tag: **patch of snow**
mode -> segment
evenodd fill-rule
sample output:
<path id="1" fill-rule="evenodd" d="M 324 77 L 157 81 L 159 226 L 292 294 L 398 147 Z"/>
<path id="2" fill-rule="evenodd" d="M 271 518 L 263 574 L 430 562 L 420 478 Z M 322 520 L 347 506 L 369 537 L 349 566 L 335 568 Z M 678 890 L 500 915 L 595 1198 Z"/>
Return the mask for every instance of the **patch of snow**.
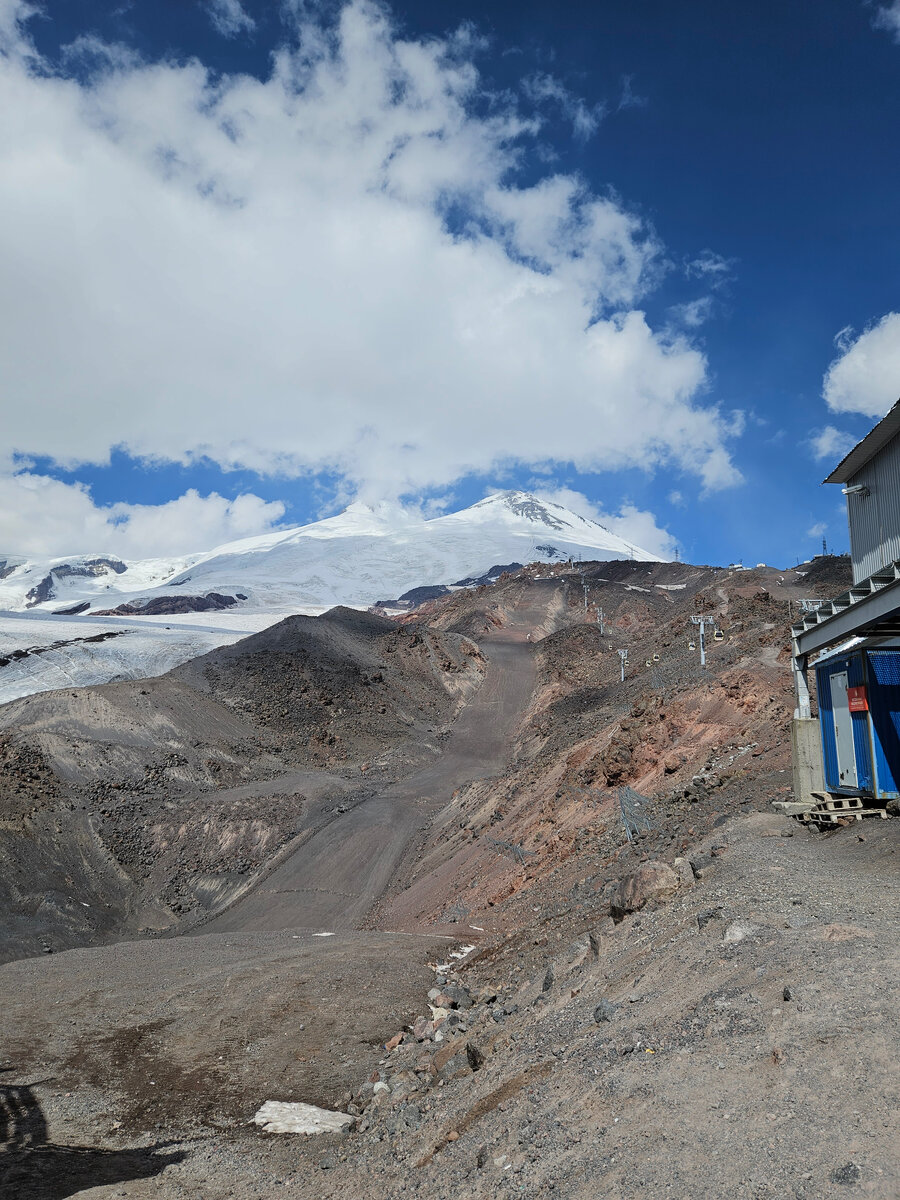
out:
<path id="1" fill-rule="evenodd" d="M 354 1118 L 348 1114 L 324 1109 L 317 1106 L 298 1102 L 282 1102 L 270 1100 L 264 1103 L 252 1119 L 254 1123 L 261 1126 L 265 1132 L 315 1135 L 323 1133 L 340 1132 L 347 1129 L 353 1124 Z"/>
<path id="2" fill-rule="evenodd" d="M 449 951 L 449 959 L 454 960 L 458 962 L 467 957 L 470 953 L 476 949 L 475 944 L 469 945 L 461 945 L 455 950 Z M 443 974 L 450 970 L 455 963 L 452 962 L 431 964 L 436 973 Z"/>

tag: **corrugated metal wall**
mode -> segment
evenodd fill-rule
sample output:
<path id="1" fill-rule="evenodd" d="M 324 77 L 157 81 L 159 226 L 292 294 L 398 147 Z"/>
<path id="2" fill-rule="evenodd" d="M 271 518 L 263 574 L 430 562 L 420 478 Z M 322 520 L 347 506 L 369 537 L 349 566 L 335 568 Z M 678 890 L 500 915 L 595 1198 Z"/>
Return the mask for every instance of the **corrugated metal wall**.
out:
<path id="1" fill-rule="evenodd" d="M 868 496 L 853 495 L 847 496 L 854 583 L 867 578 L 880 568 L 900 558 L 900 437 L 896 437 L 847 482 L 851 485 L 862 484 L 871 490 Z"/>
<path id="2" fill-rule="evenodd" d="M 869 697 L 875 754 L 876 780 L 875 795 L 882 799 L 900 797 L 900 653 L 896 650 L 874 650 L 867 653 L 869 669 L 868 674 Z"/>

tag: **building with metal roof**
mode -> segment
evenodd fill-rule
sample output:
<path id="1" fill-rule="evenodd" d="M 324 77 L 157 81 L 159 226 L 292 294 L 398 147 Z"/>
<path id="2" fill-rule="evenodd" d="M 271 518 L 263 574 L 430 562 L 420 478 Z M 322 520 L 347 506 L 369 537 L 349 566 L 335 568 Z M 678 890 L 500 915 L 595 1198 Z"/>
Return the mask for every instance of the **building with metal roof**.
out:
<path id="1" fill-rule="evenodd" d="M 847 507 L 854 586 L 845 593 L 805 613 L 792 627 L 794 673 L 799 717 L 810 717 L 810 706 L 806 678 L 809 656 L 855 637 L 879 637 L 900 635 L 900 400 L 883 419 L 861 440 L 823 482 L 842 483 Z"/>
<path id="2" fill-rule="evenodd" d="M 900 794 L 900 470 L 900 401 L 845 457 L 823 482 L 842 484 L 847 506 L 853 576 L 853 587 L 832 601 L 810 602 L 792 628 L 792 664 L 797 700 L 793 736 L 795 759 L 795 792 L 822 786 L 842 794 L 867 795 L 882 799 Z M 819 720 L 812 721 L 808 673 L 812 658 L 818 656 Z M 798 759 L 808 768 L 806 783 L 798 779 Z M 824 784 L 809 781 L 809 777 L 824 780 Z M 821 752 L 813 749 L 821 739 Z M 823 762 L 813 761 L 819 752 Z"/>

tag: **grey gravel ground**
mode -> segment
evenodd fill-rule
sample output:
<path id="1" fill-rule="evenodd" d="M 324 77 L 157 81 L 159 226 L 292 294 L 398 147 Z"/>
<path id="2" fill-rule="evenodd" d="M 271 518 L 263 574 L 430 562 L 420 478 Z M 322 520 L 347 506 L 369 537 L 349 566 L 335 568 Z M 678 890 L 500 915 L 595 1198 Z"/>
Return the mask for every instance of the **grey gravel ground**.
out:
<path id="1" fill-rule="evenodd" d="M 900 945 L 895 919 L 898 830 L 895 822 L 870 822 L 826 836 L 806 832 L 780 817 L 751 813 L 721 827 L 701 850 L 717 849 L 703 880 L 682 888 L 669 905 L 598 925 L 596 958 L 584 936 L 567 942 L 564 921 L 556 923 L 539 965 L 514 939 L 503 957 L 473 954 L 457 973 L 476 997 L 456 1047 L 406 1041 L 388 1055 L 376 1045 L 389 1036 L 378 988 L 404 995 L 392 1025 L 399 1029 L 424 1012 L 434 943 L 376 935 L 345 935 L 307 957 L 312 940 L 282 935 L 221 935 L 178 941 L 180 959 L 165 958 L 161 944 L 133 944 L 70 954 L 71 980 L 42 959 L 8 965 L 0 971 L 4 994 L 20 997 L 8 1015 L 12 1061 L 2 1086 L 33 1084 L 54 1147 L 89 1146 L 112 1155 L 165 1143 L 150 1159 L 128 1161 L 133 1175 L 68 1192 L 33 1190 L 38 1165 L 52 1153 L 37 1147 L 22 1155 L 26 1175 L 3 1195 L 245 1200 L 267 1197 L 595 1197 L 894 1197 L 900 1194 L 900 1143 L 896 1130 L 898 1041 L 894 1000 Z M 415 1090 L 399 1087 L 367 1105 L 354 1132 L 317 1139 L 265 1135 L 246 1125 L 261 1098 L 303 1098 L 335 1103 L 362 1089 L 371 1067 L 389 1080 L 411 1072 Z M 305 1005 L 303 980 L 314 963 L 316 972 L 314 1014 Z M 467 1043 L 478 1049 L 475 1071 L 461 1051 Z M 300 1061 L 308 1044 L 317 1047 L 308 1065 Z"/>

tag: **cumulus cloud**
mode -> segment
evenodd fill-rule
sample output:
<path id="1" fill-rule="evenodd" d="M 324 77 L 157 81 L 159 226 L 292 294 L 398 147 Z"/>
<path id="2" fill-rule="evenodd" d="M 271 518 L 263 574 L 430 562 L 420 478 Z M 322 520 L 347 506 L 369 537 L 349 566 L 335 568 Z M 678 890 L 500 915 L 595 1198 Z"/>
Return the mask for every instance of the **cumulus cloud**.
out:
<path id="1" fill-rule="evenodd" d="M 876 28 L 884 29 L 892 35 L 895 41 L 900 42 L 900 0 L 892 0 L 889 4 L 878 6 L 873 21 Z"/>
<path id="2" fill-rule="evenodd" d="M 475 65 L 476 39 L 466 36 L 420 41 L 400 38 L 383 9 L 367 0 L 350 0 L 329 27 L 297 6 L 296 41 L 276 53 L 268 78 L 210 74 L 198 60 L 143 62 L 92 47 L 97 69 L 70 79 L 60 65 L 42 63 L 10 15 L 27 9 L 0 0 L 0 148 L 5 166 L 0 179 L 0 354 L 6 447 L 68 464 L 106 461 L 113 445 L 144 459 L 186 462 L 204 455 L 223 465 L 290 474 L 330 470 L 368 499 L 445 486 L 469 472 L 494 473 L 513 463 L 572 463 L 582 470 L 671 464 L 697 475 L 709 489 L 739 480 L 726 445 L 732 431 L 717 411 L 703 405 L 706 360 L 684 335 L 652 328 L 640 306 L 664 261 L 657 239 L 616 197 L 593 195 L 579 178 L 560 174 L 523 184 L 517 171 L 541 126 L 508 96 L 488 95 Z"/>
<path id="3" fill-rule="evenodd" d="M 836 412 L 850 412 L 881 418 L 900 397 L 900 312 L 887 314 L 855 338 L 850 330 L 842 330 L 835 339 L 840 354 L 830 365 L 824 379 L 824 396 L 829 408 Z"/>
<path id="4" fill-rule="evenodd" d="M 813 455 L 817 460 L 828 459 L 832 460 L 836 463 L 844 458 L 857 442 L 852 435 L 833 426 L 827 425 L 810 439 L 810 444 Z"/>
<path id="5" fill-rule="evenodd" d="M 255 29 L 255 22 L 243 8 L 239 0 L 209 0 L 210 17 L 214 26 L 218 32 L 227 37 L 234 37 L 244 31 L 249 31 Z"/>
<path id="6" fill-rule="evenodd" d="M 253 494 L 244 494 L 231 501 L 215 493 L 203 497 L 193 488 L 178 498 L 160 505 L 116 504 L 98 507 L 84 485 L 65 483 L 44 475 L 26 472 L 15 475 L 0 475 L 0 552 L 56 556 L 75 553 L 109 553 L 125 558 L 165 557 L 209 549 L 221 543 L 270 531 L 284 515 L 284 504 L 265 501 Z"/>
<path id="7" fill-rule="evenodd" d="M 540 498 L 563 506 L 581 516 L 596 521 L 625 541 L 664 559 L 673 558 L 679 545 L 678 540 L 667 530 L 660 527 L 654 514 L 646 510 L 641 510 L 627 501 L 621 505 L 617 513 L 608 513 L 577 490 L 566 487 L 551 489 L 536 489 L 534 494 Z"/>

